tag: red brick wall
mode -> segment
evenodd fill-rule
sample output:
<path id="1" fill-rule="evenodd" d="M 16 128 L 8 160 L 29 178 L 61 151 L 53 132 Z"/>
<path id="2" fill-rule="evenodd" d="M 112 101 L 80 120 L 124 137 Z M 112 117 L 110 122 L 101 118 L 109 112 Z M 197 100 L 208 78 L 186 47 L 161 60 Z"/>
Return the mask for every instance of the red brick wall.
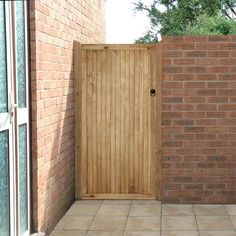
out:
<path id="1" fill-rule="evenodd" d="M 82 43 L 101 43 L 105 41 L 105 0 L 100 0 L 98 5 L 89 0 L 29 0 L 30 8 L 30 18 L 31 76 L 32 126 L 32 185 L 33 203 L 32 207 L 33 215 L 33 225 L 35 230 L 44 231 L 50 231 L 55 225 L 68 208 L 74 199 L 74 130 L 73 59 L 73 41 L 76 40 Z"/>
<path id="2" fill-rule="evenodd" d="M 163 149 L 162 162 L 162 197 L 165 202 L 190 203 L 236 203 L 236 36 L 186 36 L 182 37 L 164 37 L 163 44 L 162 111 L 162 145 Z"/>

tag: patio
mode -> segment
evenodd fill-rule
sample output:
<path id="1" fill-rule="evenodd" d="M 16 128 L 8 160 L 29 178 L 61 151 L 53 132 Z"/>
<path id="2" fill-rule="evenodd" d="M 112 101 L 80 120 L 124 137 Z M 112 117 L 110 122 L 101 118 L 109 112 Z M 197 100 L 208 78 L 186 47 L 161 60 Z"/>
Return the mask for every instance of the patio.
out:
<path id="1" fill-rule="evenodd" d="M 236 205 L 215 205 L 183 204 L 161 204 L 160 202 L 152 200 L 135 200 L 131 201 L 125 200 L 83 200 L 81 201 L 76 201 L 61 220 L 50 235 L 51 236 L 139 236 L 213 236 L 236 236 Z"/>

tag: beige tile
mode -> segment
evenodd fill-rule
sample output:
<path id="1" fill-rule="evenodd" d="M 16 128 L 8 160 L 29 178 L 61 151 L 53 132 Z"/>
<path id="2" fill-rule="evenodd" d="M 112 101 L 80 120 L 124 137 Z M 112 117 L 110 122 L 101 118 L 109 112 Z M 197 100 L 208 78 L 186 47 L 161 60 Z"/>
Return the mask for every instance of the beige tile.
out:
<path id="1" fill-rule="evenodd" d="M 197 226 L 196 221 L 194 216 L 163 216 L 162 221 L 162 229 L 165 230 L 171 230 L 175 231 L 175 230 L 179 231 L 179 230 L 183 231 L 187 231 L 188 230 L 193 231 L 197 230 Z"/>
<path id="2" fill-rule="evenodd" d="M 225 207 L 229 215 L 236 215 L 236 205 L 225 205 Z"/>
<path id="3" fill-rule="evenodd" d="M 94 220 L 91 227 L 90 226 L 90 230 L 106 231 L 111 230 L 116 231 L 123 230 L 124 228 L 127 217 L 123 217 L 113 216 L 114 217 L 108 216 L 96 216 L 94 219 Z"/>
<path id="4" fill-rule="evenodd" d="M 132 201 L 130 200 L 105 200 L 104 199 L 103 204 L 108 205 L 130 205 Z"/>
<path id="5" fill-rule="evenodd" d="M 161 236 L 199 236 L 199 235 L 198 231 L 162 231 Z"/>
<path id="6" fill-rule="evenodd" d="M 101 205 L 96 204 L 86 205 L 73 204 L 69 210 L 67 211 L 66 215 L 75 216 L 94 216 L 97 212 L 100 206 Z"/>
<path id="7" fill-rule="evenodd" d="M 49 235 L 52 236 L 85 236 L 87 231 L 82 231 L 72 230 L 74 231 L 66 230 L 55 230 Z"/>
<path id="8" fill-rule="evenodd" d="M 224 205 L 217 205 L 201 204 L 196 204 L 198 205 L 194 205 L 195 214 L 201 216 L 222 216 L 227 215 L 226 209 L 225 209 Z"/>
<path id="9" fill-rule="evenodd" d="M 97 215 L 102 216 L 127 216 L 129 211 L 130 205 L 101 205 L 99 210 L 98 211 Z"/>
<path id="10" fill-rule="evenodd" d="M 236 231 L 236 216 L 230 216 L 231 222 L 232 222 L 235 229 Z"/>
<path id="11" fill-rule="evenodd" d="M 72 230 L 85 230 L 89 229 L 90 226 L 92 222 L 93 218 L 94 217 L 88 216 L 64 216 L 60 221 L 55 228 L 57 229 Z"/>
<path id="12" fill-rule="evenodd" d="M 131 205 L 130 212 L 129 211 L 129 216 L 151 216 L 155 217 L 156 216 L 160 216 L 161 214 L 161 205 L 159 204 L 157 205 Z"/>
<path id="13" fill-rule="evenodd" d="M 236 236 L 236 232 L 234 231 L 200 231 L 200 236 Z"/>
<path id="14" fill-rule="evenodd" d="M 233 230 L 233 226 L 228 216 L 197 216 L 197 220 L 198 226 L 200 231 L 210 231 L 227 230 Z"/>
<path id="15" fill-rule="evenodd" d="M 125 231 L 124 234 L 124 236 L 160 236 L 160 231 Z"/>
<path id="16" fill-rule="evenodd" d="M 104 201 L 102 200 L 78 200 L 74 202 L 74 204 L 85 205 L 95 205 L 93 204 L 97 205 L 95 204 L 100 204 Z"/>
<path id="17" fill-rule="evenodd" d="M 165 216 L 181 216 L 194 215 L 193 206 L 189 204 L 163 204 L 162 207 L 162 215 Z"/>
<path id="18" fill-rule="evenodd" d="M 88 231 L 87 235 L 85 236 L 121 236 L 123 235 L 123 231 Z"/>
<path id="19" fill-rule="evenodd" d="M 133 200 L 132 203 L 134 205 L 152 205 L 161 204 L 161 202 L 160 201 L 152 200 Z"/>
<path id="20" fill-rule="evenodd" d="M 160 217 L 128 217 L 128 218 L 125 230 L 128 231 L 137 231 L 141 230 L 146 231 L 156 231 L 160 230 Z"/>

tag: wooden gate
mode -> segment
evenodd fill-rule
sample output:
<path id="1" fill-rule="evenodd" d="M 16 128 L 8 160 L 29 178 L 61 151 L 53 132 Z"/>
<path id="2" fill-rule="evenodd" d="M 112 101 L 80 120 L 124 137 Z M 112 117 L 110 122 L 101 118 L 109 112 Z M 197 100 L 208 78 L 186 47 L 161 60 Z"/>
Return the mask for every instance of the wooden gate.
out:
<path id="1" fill-rule="evenodd" d="M 159 161 L 160 143 L 160 101 L 161 49 L 159 45 L 82 45 L 75 43 L 75 68 L 76 100 L 75 104 L 76 108 L 76 187 L 76 198 L 91 199 L 160 199 L 160 191 L 159 187 L 160 179 Z"/>

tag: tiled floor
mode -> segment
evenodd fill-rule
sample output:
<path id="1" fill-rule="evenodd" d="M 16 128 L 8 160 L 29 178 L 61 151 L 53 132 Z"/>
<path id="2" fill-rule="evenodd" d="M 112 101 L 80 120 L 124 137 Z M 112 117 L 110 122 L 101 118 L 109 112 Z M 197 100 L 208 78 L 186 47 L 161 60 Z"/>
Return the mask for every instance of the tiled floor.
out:
<path id="1" fill-rule="evenodd" d="M 161 204 L 157 201 L 114 201 L 108 200 L 100 201 L 96 200 L 84 201 L 75 202 L 55 228 L 50 236 L 161 236 L 236 236 L 236 205 L 190 205 Z"/>

